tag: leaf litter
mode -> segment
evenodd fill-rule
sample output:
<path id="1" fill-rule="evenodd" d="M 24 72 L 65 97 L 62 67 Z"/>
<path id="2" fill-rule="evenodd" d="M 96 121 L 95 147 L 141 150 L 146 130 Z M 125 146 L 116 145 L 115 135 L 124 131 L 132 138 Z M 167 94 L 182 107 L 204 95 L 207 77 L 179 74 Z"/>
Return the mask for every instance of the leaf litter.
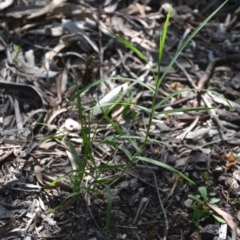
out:
<path id="1" fill-rule="evenodd" d="M 192 239 L 196 236 L 203 239 L 206 235 L 212 239 L 217 236 L 214 230 L 223 226 L 209 216 L 200 220 L 201 232 L 194 224 L 190 210 L 185 205 L 189 194 L 196 194 L 199 186 L 206 186 L 209 193 L 214 192 L 221 199 L 218 206 L 207 205 L 227 222 L 228 226 L 239 236 L 238 222 L 239 188 L 239 120 L 240 102 L 238 21 L 239 3 L 231 1 L 192 39 L 167 74 L 157 93 L 157 104 L 176 91 L 180 92 L 155 108 L 156 113 L 150 127 L 149 141 L 144 149 L 140 149 L 140 159 L 152 159 L 182 172 L 195 182 L 196 186 L 189 184 L 173 173 L 166 171 L 158 166 L 142 161 L 135 162 L 118 180 L 120 170 L 111 166 L 122 166 L 130 163 L 128 156 L 133 156 L 137 147 L 143 142 L 148 121 L 147 111 L 151 106 L 154 79 L 151 71 L 158 73 L 158 42 L 169 7 L 168 3 L 150 1 L 87 1 L 41 0 L 34 3 L 30 1 L 5 1 L 0 4 L 1 33 L 0 42 L 0 95 L 1 107 L 0 122 L 1 132 L 0 159 L 0 191 L 2 239 L 54 238 L 61 239 L 105 239 L 106 214 L 109 197 L 99 186 L 98 191 L 90 191 L 97 173 L 99 182 L 110 184 L 112 203 L 109 239 Z M 195 1 L 187 0 L 174 4 L 160 71 L 164 71 L 181 44 L 198 25 L 220 5 L 221 1 L 200 5 Z M 90 124 L 89 136 L 93 139 L 92 152 L 96 166 L 88 159 L 81 187 L 87 190 L 83 197 L 74 191 L 69 172 L 77 171 L 76 154 L 80 161 L 85 161 L 84 144 L 81 133 Z M 102 113 L 107 114 L 109 103 L 116 104 L 110 113 L 110 119 L 123 128 L 126 136 L 117 136 L 112 124 L 107 121 L 99 121 Z M 80 88 L 81 112 L 93 109 L 95 117 L 80 122 L 78 103 L 72 98 L 78 94 Z M 142 59 L 116 40 L 114 33 L 130 42 L 144 55 Z M 206 112 L 174 112 L 176 108 L 215 107 Z M 188 91 L 194 88 L 208 88 L 212 92 Z M 66 142 L 67 137 L 77 152 L 72 152 Z M 135 145 L 129 145 L 129 136 L 135 136 Z M 65 200 L 69 193 L 80 197 Z M 49 212 L 61 203 L 61 208 L 49 214 Z M 93 172 L 96 167 L 108 171 Z M 136 79 L 139 84 L 132 84 L 130 79 Z M 148 64 L 144 63 L 143 58 L 148 58 Z M 96 81 L 107 78 L 111 81 Z M 224 95 L 224 99 L 215 93 Z M 93 88 L 86 88 L 91 83 Z M 119 96 L 121 90 L 124 94 Z"/>

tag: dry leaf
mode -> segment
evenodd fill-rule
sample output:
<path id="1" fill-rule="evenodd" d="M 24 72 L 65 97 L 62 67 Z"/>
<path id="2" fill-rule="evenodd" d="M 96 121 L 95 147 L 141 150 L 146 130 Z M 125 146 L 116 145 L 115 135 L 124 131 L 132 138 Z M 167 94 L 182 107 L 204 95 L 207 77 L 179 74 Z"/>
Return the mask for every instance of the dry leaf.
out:
<path id="1" fill-rule="evenodd" d="M 208 206 L 219 215 L 225 220 L 229 227 L 233 230 L 236 225 L 233 220 L 232 216 L 231 216 L 227 213 L 216 206 L 212 205 L 207 203 Z M 240 235 L 240 229 L 238 228 L 237 227 L 237 233 L 239 237 Z"/>
<path id="2" fill-rule="evenodd" d="M 12 0 L 3 0 L 5 1 L 0 1 L 0 10 L 2 10 L 10 6 L 14 1 Z"/>
<path id="3" fill-rule="evenodd" d="M 53 10 L 57 7 L 59 6 L 67 0 L 54 0 L 52 1 L 47 5 L 38 11 L 35 12 L 28 16 L 27 19 L 30 19 L 41 16 Z"/>
<path id="4" fill-rule="evenodd" d="M 39 183 L 42 183 L 40 184 L 44 185 L 42 181 L 42 176 L 41 167 L 37 165 L 34 167 L 34 172 Z"/>

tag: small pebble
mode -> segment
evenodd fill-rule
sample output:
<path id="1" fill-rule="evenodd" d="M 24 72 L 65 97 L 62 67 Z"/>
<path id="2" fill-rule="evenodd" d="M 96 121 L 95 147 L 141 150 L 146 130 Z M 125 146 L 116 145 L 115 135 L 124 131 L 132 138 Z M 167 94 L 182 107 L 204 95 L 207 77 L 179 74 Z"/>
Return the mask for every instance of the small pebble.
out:
<path id="1" fill-rule="evenodd" d="M 126 233 L 125 235 L 124 233 L 121 238 L 122 239 L 126 239 L 127 237 Z"/>
<path id="2" fill-rule="evenodd" d="M 186 199 L 188 200 L 184 201 L 184 206 L 188 208 L 192 205 L 193 201 L 192 199 Z"/>

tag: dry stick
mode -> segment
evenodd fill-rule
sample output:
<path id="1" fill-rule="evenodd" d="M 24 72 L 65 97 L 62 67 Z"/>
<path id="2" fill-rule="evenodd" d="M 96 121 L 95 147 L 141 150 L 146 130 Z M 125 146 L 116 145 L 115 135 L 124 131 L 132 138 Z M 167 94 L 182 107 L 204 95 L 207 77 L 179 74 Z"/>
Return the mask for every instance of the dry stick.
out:
<path id="1" fill-rule="evenodd" d="M 125 62 L 125 59 L 132 55 L 132 51 L 131 50 L 123 56 L 122 54 L 120 55 L 121 57 L 114 65 L 113 67 L 108 70 L 106 74 L 107 76 L 111 74 L 112 73 L 115 68 L 116 70 L 116 67 L 120 66 L 123 62 L 124 60 Z M 121 53 L 120 51 L 117 53 Z M 117 50 L 118 52 L 118 49 Z"/>
<path id="2" fill-rule="evenodd" d="M 134 230 L 134 233 L 139 240 L 141 239 L 138 237 L 137 232 L 136 234 Z"/>
<path id="3" fill-rule="evenodd" d="M 13 149 L 12 149 L 8 151 L 3 154 L 0 158 L 0 162 L 1 164 L 5 161 L 7 161 L 7 158 L 13 153 Z"/>
<path id="4" fill-rule="evenodd" d="M 220 64 L 227 63 L 231 62 L 240 61 L 240 55 L 238 54 L 230 55 L 224 58 L 216 58 L 209 62 L 209 63 L 206 69 L 204 74 L 200 79 L 198 83 L 198 84 L 197 88 L 201 90 L 201 88 L 202 90 L 207 82 L 208 82 L 212 75 L 216 66 Z"/>
<path id="5" fill-rule="evenodd" d="M 86 207 L 89 214 L 95 225 L 99 231 L 99 236 L 100 234 L 99 238 L 104 239 L 105 239 L 105 236 L 102 232 L 102 228 L 100 228 L 100 227 L 93 215 L 91 210 L 87 203 L 86 202 Z"/>
<path id="6" fill-rule="evenodd" d="M 208 74 L 207 75 L 207 71 L 209 73 L 212 72 L 208 70 L 210 70 L 210 66 L 209 69 L 207 68 L 206 72 L 202 78 L 201 78 L 199 82 L 198 87 L 196 86 L 196 85 L 189 74 L 187 72 L 178 62 L 177 60 L 176 62 L 177 66 L 181 69 L 191 84 L 193 88 L 197 88 L 201 89 L 203 88 L 199 88 L 199 86 L 203 85 L 201 84 L 204 83 L 205 79 L 208 79 L 212 76 Z M 225 128 L 219 120 L 216 114 L 214 109 L 210 109 L 211 116 L 212 116 L 214 120 L 218 125 L 223 133 L 223 135 L 226 130 Z M 211 107 L 211 106 L 208 100 L 205 96 L 202 96 L 202 98 L 207 107 Z M 205 77 L 208 76 L 209 78 Z M 214 63 L 213 63 L 214 65 L 216 64 Z M 205 84 L 203 84 L 204 87 Z"/>
<path id="7" fill-rule="evenodd" d="M 130 53 L 125 53 L 127 54 L 123 55 L 121 50 L 120 49 L 116 49 L 122 60 L 121 63 L 122 64 L 124 69 L 129 73 L 132 78 L 137 79 L 138 79 L 138 76 L 133 72 L 132 72 L 125 62 L 129 56 L 132 56 L 128 54 Z M 126 56 L 128 57 L 125 57 Z"/>
<path id="8" fill-rule="evenodd" d="M 141 182 L 151 187 L 155 188 L 156 187 L 152 184 L 144 180 L 138 176 L 135 175 L 135 174 L 128 172 L 125 173 L 137 179 Z M 163 193 L 165 193 L 165 191 L 158 187 L 158 190 L 162 192 Z"/>
<path id="9" fill-rule="evenodd" d="M 142 211 L 144 207 L 145 203 L 148 203 L 148 198 L 147 197 L 143 197 L 141 200 L 141 201 L 138 208 L 137 212 L 133 221 L 134 226 L 137 222 L 139 217 L 142 213 Z"/>
<path id="10" fill-rule="evenodd" d="M 45 101 L 40 92 L 33 86 L 26 84 L 17 83 L 5 81 L 0 81 L 0 89 L 4 90 L 5 92 L 11 96 L 14 96 L 18 94 L 19 92 L 25 94 L 23 95 L 29 96 L 30 99 L 33 99 L 34 103 L 40 103 L 38 104 L 42 106 L 43 109 L 45 106 Z M 40 113 L 36 123 L 40 123 L 42 120 L 44 116 L 44 113 Z"/>
<path id="11" fill-rule="evenodd" d="M 165 202 L 172 196 L 174 192 L 178 182 L 180 178 L 180 176 L 177 176 L 177 179 L 172 187 L 172 188 L 169 193 L 165 200 Z M 189 161 L 189 158 L 186 162 L 184 167 L 182 171 L 183 172 L 187 169 Z"/>
<path id="12" fill-rule="evenodd" d="M 231 236 L 232 239 L 230 240 L 237 240 L 238 239 L 237 236 L 237 227 L 236 224 L 232 230 L 232 238 Z"/>
<path id="13" fill-rule="evenodd" d="M 220 64 L 227 63 L 231 62 L 240 61 L 240 55 L 238 54 L 234 55 L 230 55 L 224 58 L 216 58 L 211 61 L 210 62 L 207 67 L 204 74 L 200 79 L 197 86 L 198 90 L 199 90 L 203 89 L 206 83 L 208 82 L 212 75 L 216 66 Z M 219 120 L 214 110 L 212 108 L 210 111 L 215 121 L 216 121 L 223 133 L 227 130 L 225 128 Z M 203 99 L 205 103 L 209 108 L 210 106 L 210 104 L 205 96 L 202 96 Z M 200 97 L 201 92 L 199 91 L 198 93 Z M 223 137 L 224 139 L 224 136 Z"/>
<path id="14" fill-rule="evenodd" d="M 169 225 L 169 224 L 166 212 L 163 205 L 160 194 L 158 188 L 156 174 L 151 170 L 153 174 L 155 183 L 155 187 L 156 187 L 157 194 L 161 208 L 164 216 L 165 224 L 164 235 L 163 240 L 167 240 Z"/>
<path id="15" fill-rule="evenodd" d="M 209 9 L 210 8 L 215 5 L 218 0 L 214 0 L 210 2 L 208 2 L 210 3 L 206 6 L 204 8 L 201 12 L 201 14 L 205 14 Z"/>
<path id="16" fill-rule="evenodd" d="M 196 98 L 196 94 L 193 94 L 195 95 L 185 97 L 183 98 L 168 104 L 164 104 L 159 106 L 154 109 L 157 110 L 163 109 L 167 107 L 171 107 L 182 104 L 183 103 L 194 98 L 195 96 Z"/>
<path id="17" fill-rule="evenodd" d="M 232 139 L 236 136 L 230 136 L 232 137 L 220 139 L 213 141 L 207 143 L 200 146 L 202 148 L 203 148 L 212 144 L 213 144 L 223 141 L 221 140 L 227 141 Z"/>
<path id="18" fill-rule="evenodd" d="M 193 122 L 185 131 L 182 135 L 181 137 L 181 141 L 185 138 L 188 133 L 196 126 L 198 122 L 200 117 L 198 115 Z"/>
<path id="19" fill-rule="evenodd" d="M 145 163 L 144 163 L 148 169 L 152 172 L 153 176 L 154 176 L 155 188 L 157 192 L 157 195 L 159 200 L 160 206 L 162 210 L 165 222 L 165 224 L 164 235 L 163 240 L 167 240 L 169 225 L 169 224 L 166 212 L 163 205 L 159 191 L 158 186 L 156 175 L 152 169 Z"/>

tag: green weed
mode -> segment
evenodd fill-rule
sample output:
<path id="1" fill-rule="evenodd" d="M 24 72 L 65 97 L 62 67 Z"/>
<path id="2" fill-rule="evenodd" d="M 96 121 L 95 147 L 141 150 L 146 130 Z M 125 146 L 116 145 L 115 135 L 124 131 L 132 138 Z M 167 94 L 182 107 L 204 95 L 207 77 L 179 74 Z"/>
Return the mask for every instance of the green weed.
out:
<path id="1" fill-rule="evenodd" d="M 121 177 L 132 164 L 137 161 L 142 161 L 153 164 L 175 173 L 190 183 L 194 182 L 183 174 L 172 167 L 168 165 L 142 155 L 141 152 L 147 143 L 152 141 L 162 145 L 163 143 L 150 138 L 150 128 L 154 117 L 159 115 L 179 112 L 200 111 L 209 110 L 209 108 L 194 108 L 176 109 L 159 112 L 155 110 L 173 97 L 186 90 L 176 91 L 158 102 L 157 101 L 158 90 L 168 72 L 173 65 L 180 54 L 188 43 L 227 1 L 225 2 L 199 25 L 185 41 L 173 57 L 163 74 L 161 74 L 161 63 L 171 14 L 171 10 L 167 16 L 162 33 L 159 40 L 158 57 L 158 70 L 156 75 L 154 72 L 146 56 L 130 42 L 115 34 L 116 39 L 128 48 L 149 66 L 154 79 L 154 88 L 150 87 L 142 81 L 138 79 L 125 78 L 119 77 L 112 77 L 96 81 L 82 89 L 77 89 L 77 93 L 71 97 L 70 101 L 77 100 L 79 118 L 82 125 L 81 136 L 83 140 L 83 156 L 79 156 L 71 142 L 67 140 L 65 140 L 75 160 L 77 168 L 68 174 L 72 184 L 73 192 L 67 198 L 83 196 L 87 193 L 99 191 L 101 186 L 106 186 L 106 190 L 108 198 L 106 221 L 106 238 L 108 239 L 112 203 L 111 196 L 111 190 L 108 184 Z M 125 96 L 132 88 L 135 84 L 139 84 L 143 88 L 149 89 L 152 94 L 152 103 L 150 109 L 140 105 L 134 105 L 135 109 L 145 112 L 149 117 L 146 133 L 143 137 L 130 135 L 109 116 L 110 112 L 119 104 L 125 107 L 125 114 L 129 109 L 129 102 L 123 100 Z M 115 81 L 113 80 L 128 82 L 129 84 L 123 84 L 102 99 L 92 108 L 87 110 L 83 109 L 81 102 L 81 94 L 104 81 Z M 107 144 L 113 150 L 113 154 L 119 150 L 123 152 L 129 160 L 127 163 L 115 165 L 111 163 L 100 164 L 95 159 L 92 152 L 97 143 L 97 147 L 103 144 Z M 91 129 L 91 112 L 93 115 L 102 114 L 99 124 L 105 119 L 111 125 L 115 133 L 110 136 L 105 137 L 102 141 L 96 143 L 95 138 L 97 131 L 98 125 L 95 130 Z M 207 199 L 202 190 L 199 196 L 192 196 L 196 202 L 195 208 L 195 215 L 199 214 L 201 219 L 206 212 L 204 203 Z M 102 177 L 112 169 L 119 172 L 117 176 Z M 134 151 L 130 152 L 128 148 L 120 144 L 119 140 L 125 141 L 129 143 Z M 197 209 L 202 209 L 202 212 L 197 212 Z M 138 113 L 136 113 L 135 118 L 138 118 Z"/>
<path id="2" fill-rule="evenodd" d="M 208 206 L 206 203 L 208 203 L 212 205 L 215 205 L 220 202 L 220 199 L 215 197 L 216 195 L 216 193 L 212 192 L 208 193 L 207 190 L 208 189 L 204 186 L 200 187 L 198 189 L 199 194 L 194 195 L 190 194 L 187 196 L 194 201 L 193 202 L 190 207 L 193 211 L 192 219 L 194 223 L 197 227 L 201 224 L 200 223 L 204 221 L 211 216 L 215 218 L 215 220 L 219 222 L 220 223 L 225 223 L 225 221 L 220 217 L 215 214 L 214 213 Z"/>

